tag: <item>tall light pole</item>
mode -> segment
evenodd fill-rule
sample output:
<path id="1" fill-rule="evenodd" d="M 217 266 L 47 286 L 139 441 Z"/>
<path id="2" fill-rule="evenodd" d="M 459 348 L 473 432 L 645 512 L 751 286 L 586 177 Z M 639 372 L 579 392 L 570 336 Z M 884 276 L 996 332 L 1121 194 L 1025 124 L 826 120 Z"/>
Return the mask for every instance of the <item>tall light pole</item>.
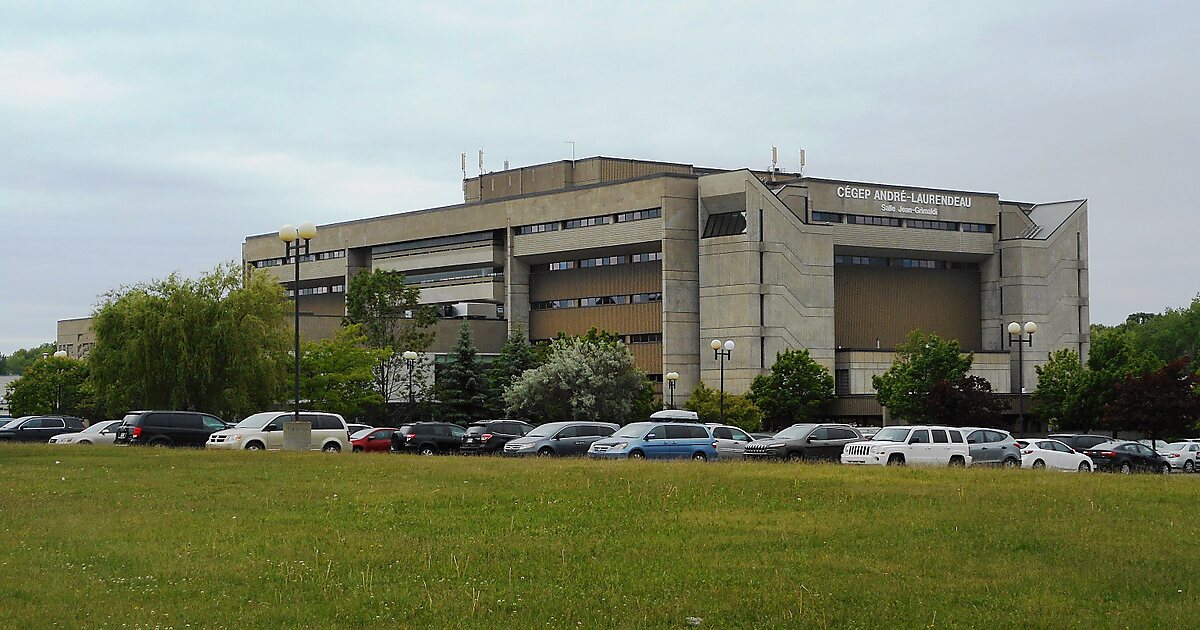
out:
<path id="1" fill-rule="evenodd" d="M 419 355 L 415 351 L 409 350 L 402 353 L 402 357 L 407 366 L 408 372 L 408 386 L 409 412 L 412 415 L 415 404 L 413 385 L 413 377 L 415 365 Z"/>
<path id="2" fill-rule="evenodd" d="M 310 241 L 316 236 L 317 230 L 312 222 L 305 222 L 296 227 L 285 225 L 279 230 L 279 239 L 285 243 L 285 257 L 292 257 L 294 261 L 294 282 L 293 289 L 294 311 L 294 357 L 295 371 L 294 390 L 295 396 L 294 403 L 293 432 L 298 430 L 308 434 L 303 438 L 297 437 L 291 443 L 291 447 L 300 450 L 308 450 L 311 437 L 311 426 L 306 433 L 300 425 L 300 341 L 299 321 L 300 313 L 299 307 L 300 289 L 300 256 L 308 254 Z M 285 448 L 290 445 L 285 432 Z"/>
<path id="3" fill-rule="evenodd" d="M 679 373 L 672 371 L 666 374 L 665 378 L 667 382 L 670 394 L 670 408 L 675 410 L 674 401 L 674 394 L 676 383 L 679 378 Z"/>
<path id="4" fill-rule="evenodd" d="M 55 401 L 55 411 L 56 413 L 60 412 L 61 403 L 62 381 L 62 370 L 61 366 L 55 366 L 55 390 L 56 394 Z M 59 350 L 53 353 L 53 357 L 58 358 L 68 358 L 68 353 L 64 350 Z"/>
<path id="5" fill-rule="evenodd" d="M 724 364 L 726 360 L 731 358 L 731 354 L 735 346 L 733 340 L 726 340 L 723 344 L 719 339 L 714 339 L 709 343 L 714 352 L 714 359 L 719 359 L 720 363 L 720 396 L 719 403 L 721 424 L 725 424 L 724 413 Z"/>
<path id="6" fill-rule="evenodd" d="M 1007 325 L 1008 338 L 1010 349 L 1014 343 L 1018 345 L 1018 390 L 1019 420 L 1021 424 L 1021 429 L 1025 431 L 1025 422 L 1023 410 L 1025 389 L 1023 385 L 1023 349 L 1027 343 L 1032 348 L 1032 335 L 1038 330 L 1035 322 L 1026 322 L 1023 327 L 1024 335 L 1022 334 L 1022 325 L 1015 321 Z"/>

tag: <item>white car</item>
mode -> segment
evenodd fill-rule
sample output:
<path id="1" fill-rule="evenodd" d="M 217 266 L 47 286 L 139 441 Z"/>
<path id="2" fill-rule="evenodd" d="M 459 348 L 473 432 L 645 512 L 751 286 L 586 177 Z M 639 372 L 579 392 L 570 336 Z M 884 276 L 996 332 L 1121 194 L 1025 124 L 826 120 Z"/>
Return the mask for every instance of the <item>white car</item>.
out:
<path id="1" fill-rule="evenodd" d="M 1200 442 L 1191 441 L 1172 443 L 1159 450 L 1160 454 L 1170 462 L 1172 467 L 1187 473 L 1195 472 L 1197 466 L 1200 462 Z"/>
<path id="2" fill-rule="evenodd" d="M 942 426 L 889 426 L 881 429 L 869 440 L 849 443 L 844 446 L 841 457 L 842 464 L 895 465 L 932 465 L 969 466 L 972 461 L 968 446 L 960 429 Z"/>
<path id="3" fill-rule="evenodd" d="M 1048 469 L 1072 472 L 1091 472 L 1095 466 L 1088 456 L 1073 450 L 1064 443 L 1057 440 L 1045 438 L 1021 438 L 1016 441 L 1017 445 L 1021 448 L 1023 468 L 1040 469 Z"/>
<path id="4" fill-rule="evenodd" d="M 213 449 L 246 450 L 278 450 L 283 448 L 284 424 L 293 417 L 293 412 L 264 412 L 249 416 L 231 428 L 215 432 L 210 435 L 205 447 Z M 329 452 L 352 452 L 345 420 L 338 414 L 301 411 L 299 420 L 311 423 L 311 449 Z"/>
<path id="5" fill-rule="evenodd" d="M 121 424 L 122 420 L 110 420 L 95 423 L 80 432 L 55 435 L 47 441 L 51 444 L 79 444 L 83 445 L 102 444 L 113 445 L 116 435 L 117 427 Z"/>

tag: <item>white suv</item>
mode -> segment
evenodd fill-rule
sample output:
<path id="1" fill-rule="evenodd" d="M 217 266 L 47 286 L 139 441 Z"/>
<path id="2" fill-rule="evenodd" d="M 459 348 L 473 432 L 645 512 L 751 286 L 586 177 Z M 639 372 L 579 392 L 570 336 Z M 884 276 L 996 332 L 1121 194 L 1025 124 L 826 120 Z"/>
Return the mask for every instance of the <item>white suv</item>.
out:
<path id="1" fill-rule="evenodd" d="M 842 464 L 900 465 L 912 464 L 966 466 L 972 463 L 968 445 L 959 429 L 941 426 L 892 426 L 881 429 L 870 440 L 850 443 L 844 447 L 841 457 Z"/>
<path id="2" fill-rule="evenodd" d="M 264 412 L 249 416 L 231 428 L 212 433 L 205 446 L 214 449 L 275 450 L 283 448 L 283 424 L 293 418 L 293 412 Z M 329 452 L 351 452 L 347 427 L 342 417 L 337 414 L 318 412 L 300 412 L 300 420 L 311 422 L 311 449 Z"/>

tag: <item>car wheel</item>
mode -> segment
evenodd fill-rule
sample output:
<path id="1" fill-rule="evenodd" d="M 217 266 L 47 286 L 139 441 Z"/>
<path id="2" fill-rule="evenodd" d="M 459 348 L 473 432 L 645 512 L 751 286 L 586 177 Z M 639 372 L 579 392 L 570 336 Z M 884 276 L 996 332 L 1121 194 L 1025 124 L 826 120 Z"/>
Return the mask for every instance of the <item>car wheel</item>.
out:
<path id="1" fill-rule="evenodd" d="M 961 456 L 956 455 L 951 457 L 949 464 L 952 467 L 965 467 L 965 459 Z"/>
<path id="2" fill-rule="evenodd" d="M 357 446 L 352 447 L 352 452 L 357 453 L 364 452 L 364 448 Z"/>
<path id="3" fill-rule="evenodd" d="M 548 447 L 543 447 L 537 453 L 539 457 L 551 457 L 554 453 L 552 449 Z"/>
<path id="4" fill-rule="evenodd" d="M 1084 473 L 1091 472 L 1091 466 L 1086 462 L 1080 462 L 1078 469 L 1078 472 Z"/>
<path id="5" fill-rule="evenodd" d="M 889 456 L 887 463 L 888 466 L 905 466 L 905 460 L 903 455 L 897 453 Z"/>
<path id="6" fill-rule="evenodd" d="M 1168 463 L 1163 463 L 1159 470 L 1160 474 L 1167 475 L 1171 473 L 1171 465 Z"/>
<path id="7" fill-rule="evenodd" d="M 708 458 L 706 454 L 703 452 L 698 451 L 692 455 L 692 459 L 696 461 L 707 461 Z"/>
<path id="8" fill-rule="evenodd" d="M 1191 473 L 1195 471 L 1195 465 L 1193 461 L 1189 460 L 1184 463 L 1183 470 L 1186 473 Z"/>
<path id="9" fill-rule="evenodd" d="M 247 444 L 245 449 L 249 451 L 260 451 L 265 449 L 262 443 L 255 441 Z"/>
<path id="10" fill-rule="evenodd" d="M 337 453 L 341 451 L 340 445 L 334 442 L 332 442 L 327 444 L 322 447 L 322 451 L 328 453 Z"/>
<path id="11" fill-rule="evenodd" d="M 150 442 L 149 446 L 156 448 L 164 448 L 168 446 L 168 442 L 164 439 L 155 440 Z"/>
<path id="12" fill-rule="evenodd" d="M 420 447 L 419 454 L 425 456 L 431 456 L 436 454 L 436 451 L 433 446 L 429 445 L 425 445 Z"/>
<path id="13" fill-rule="evenodd" d="M 1014 458 L 1008 458 L 1004 460 L 1002 465 L 1006 468 L 1016 468 L 1020 466 L 1020 462 Z"/>
<path id="14" fill-rule="evenodd" d="M 1118 469 L 1121 474 L 1131 474 L 1133 471 L 1131 464 L 1127 462 L 1123 462 Z"/>
<path id="15" fill-rule="evenodd" d="M 628 458 L 633 459 L 645 459 L 645 456 L 643 452 L 636 450 L 629 452 Z"/>
<path id="16" fill-rule="evenodd" d="M 1043 469 L 1047 467 L 1044 461 L 1040 459 L 1033 461 L 1032 468 L 1035 469 Z"/>
<path id="17" fill-rule="evenodd" d="M 790 462 L 802 462 L 805 460 L 805 456 L 803 452 L 797 451 L 792 451 L 787 453 L 786 460 Z"/>
<path id="18" fill-rule="evenodd" d="M 93 443 L 90 441 L 86 440 L 82 440 L 78 442 L 78 444 L 83 445 L 90 445 Z"/>

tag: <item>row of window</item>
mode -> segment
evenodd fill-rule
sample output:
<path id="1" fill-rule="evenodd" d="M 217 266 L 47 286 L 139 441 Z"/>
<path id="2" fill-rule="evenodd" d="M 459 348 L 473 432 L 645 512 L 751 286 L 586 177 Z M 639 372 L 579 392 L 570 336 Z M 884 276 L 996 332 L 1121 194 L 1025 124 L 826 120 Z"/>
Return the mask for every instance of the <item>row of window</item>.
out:
<path id="1" fill-rule="evenodd" d="M 615 265 L 630 263 L 637 263 L 662 261 L 662 252 L 647 252 L 629 255 L 625 255 L 552 262 L 544 265 L 534 266 L 535 271 L 554 271 Z"/>
<path id="2" fill-rule="evenodd" d="M 921 219 L 902 219 L 891 217 L 846 214 L 814 211 L 811 216 L 813 221 L 836 223 L 846 222 L 850 224 L 898 227 L 902 226 L 921 229 L 931 229 L 949 231 L 958 231 L 984 233 L 990 233 L 994 231 L 994 224 L 989 224 L 945 221 Z"/>
<path id="3" fill-rule="evenodd" d="M 972 262 L 947 261 L 926 259 L 894 258 L 867 256 L 835 255 L 834 259 L 835 265 L 860 265 L 905 268 L 937 269 L 976 270 L 980 269 L 978 263 Z"/>
<path id="4" fill-rule="evenodd" d="M 320 260 L 343 258 L 346 254 L 346 250 L 335 250 L 331 251 L 312 253 L 300 256 L 300 262 L 310 262 Z M 295 260 L 291 257 L 282 257 L 255 261 L 249 263 L 256 268 L 262 268 L 292 264 Z"/>
<path id="5" fill-rule="evenodd" d="M 476 268 L 448 271 L 406 275 L 405 280 L 407 284 L 418 284 L 454 280 L 481 278 L 503 278 L 503 270 L 491 267 Z"/>
<path id="6" fill-rule="evenodd" d="M 662 301 L 662 295 L 659 291 L 652 293 L 640 293 L 629 295 L 622 295 L 563 299 L 531 302 L 531 310 L 548 310 L 595 306 L 613 305 L 636 304 L 658 302 Z"/>
<path id="7" fill-rule="evenodd" d="M 563 221 L 555 221 L 521 226 L 517 227 L 517 233 L 522 235 L 542 233 L 554 231 L 615 223 L 619 223 L 658 218 L 662 216 L 661 208 L 646 209 Z"/>
<path id="8" fill-rule="evenodd" d="M 333 293 L 345 293 L 345 284 L 336 284 L 338 285 L 303 288 L 298 291 L 301 296 L 312 295 L 317 295 Z M 289 289 L 284 291 L 287 297 L 294 297 L 296 291 Z"/>

